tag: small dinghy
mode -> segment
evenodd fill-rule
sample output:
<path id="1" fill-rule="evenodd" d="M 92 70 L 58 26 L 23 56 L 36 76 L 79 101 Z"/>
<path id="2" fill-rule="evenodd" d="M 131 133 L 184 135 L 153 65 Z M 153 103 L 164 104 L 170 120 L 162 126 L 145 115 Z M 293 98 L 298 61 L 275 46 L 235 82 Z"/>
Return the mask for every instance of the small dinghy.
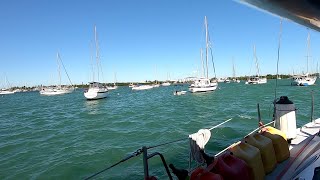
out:
<path id="1" fill-rule="evenodd" d="M 172 94 L 177 95 L 182 95 L 186 94 L 187 91 L 176 91 Z"/>

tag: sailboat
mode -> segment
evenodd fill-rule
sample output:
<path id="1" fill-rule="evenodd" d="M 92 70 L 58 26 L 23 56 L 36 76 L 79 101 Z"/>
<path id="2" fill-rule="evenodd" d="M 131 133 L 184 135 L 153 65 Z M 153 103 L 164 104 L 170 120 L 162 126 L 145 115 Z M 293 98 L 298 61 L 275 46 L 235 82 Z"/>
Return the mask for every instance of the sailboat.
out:
<path id="1" fill-rule="evenodd" d="M 13 94 L 16 92 L 14 91 L 10 88 L 10 83 L 8 81 L 6 75 L 5 77 L 5 83 L 7 84 L 6 87 L 7 88 L 4 88 L 0 89 L 0 95 Z"/>
<path id="2" fill-rule="evenodd" d="M 62 64 L 64 66 L 60 56 L 58 52 L 57 55 L 57 60 L 58 68 L 59 84 L 55 86 L 44 87 L 44 85 L 39 92 L 42 95 L 47 95 L 49 96 L 54 95 L 58 95 L 65 94 L 73 92 L 74 88 L 73 87 L 70 79 L 65 68 L 64 69 L 66 74 L 67 74 L 69 80 L 71 85 L 71 87 L 69 86 L 63 86 L 61 83 L 61 73 L 60 68 Z"/>
<path id="3" fill-rule="evenodd" d="M 256 68 L 257 71 L 256 76 L 249 77 L 247 81 L 246 80 L 245 84 L 263 84 L 267 83 L 267 78 L 264 78 L 260 77 L 260 72 L 259 68 L 258 59 L 256 55 L 256 51 L 255 44 L 253 48 L 254 52 L 254 56 L 255 60 Z"/>
<path id="4" fill-rule="evenodd" d="M 94 76 L 95 72 L 93 70 L 93 81 L 91 82 L 89 82 L 89 89 L 84 92 L 84 95 L 87 100 L 93 100 L 105 98 L 107 97 L 108 89 L 101 83 L 94 80 Z M 99 82 L 99 70 L 101 69 L 99 52 L 99 48 L 97 38 L 96 25 L 94 28 L 95 39 L 96 53 L 96 64 L 98 76 L 98 80 Z"/>
<path id="5" fill-rule="evenodd" d="M 154 85 L 153 83 L 153 87 L 160 87 L 160 83 L 159 85 L 157 79 Z"/>
<path id="6" fill-rule="evenodd" d="M 114 75 L 114 81 L 113 86 L 107 86 L 107 89 L 110 90 L 114 90 L 118 88 L 118 86 L 116 84 L 117 79 L 116 78 L 116 72 Z"/>
<path id="7" fill-rule="evenodd" d="M 158 80 L 155 80 L 155 84 L 154 82 L 153 87 L 160 87 L 160 83 L 159 85 Z M 155 67 L 155 79 L 157 79 L 157 67 Z"/>
<path id="8" fill-rule="evenodd" d="M 170 81 L 171 77 L 170 79 L 170 75 L 171 74 L 167 73 L 167 78 L 166 82 L 164 82 L 160 85 L 165 86 L 170 86 L 171 85 Z"/>
<path id="9" fill-rule="evenodd" d="M 240 80 L 236 78 L 235 67 L 234 61 L 232 61 L 233 63 L 233 77 L 232 82 L 239 83 L 240 83 Z"/>
<path id="10" fill-rule="evenodd" d="M 206 65 L 205 67 L 204 62 L 201 57 L 203 68 L 203 72 L 205 77 L 200 77 L 196 79 L 195 80 L 190 86 L 189 88 L 190 92 L 194 93 L 199 92 L 204 92 L 213 91 L 217 89 L 218 83 L 216 82 L 211 82 L 208 76 L 208 64 L 209 46 L 209 36 L 208 27 L 207 18 L 205 15 L 205 22 L 206 42 Z M 201 56 L 202 58 L 202 55 Z"/>
<path id="11" fill-rule="evenodd" d="M 133 85 L 132 90 L 145 90 L 154 88 L 154 86 L 152 85 L 144 84 L 146 85 L 138 84 L 134 86 Z"/>
<path id="12" fill-rule="evenodd" d="M 310 41 L 310 33 L 308 33 L 308 37 L 307 40 L 308 44 L 307 59 L 307 73 L 305 74 L 293 76 L 292 81 L 293 79 L 292 85 L 304 86 L 313 85 L 315 84 L 317 77 L 318 76 L 313 76 L 309 74 L 308 70 L 309 58 Z"/>

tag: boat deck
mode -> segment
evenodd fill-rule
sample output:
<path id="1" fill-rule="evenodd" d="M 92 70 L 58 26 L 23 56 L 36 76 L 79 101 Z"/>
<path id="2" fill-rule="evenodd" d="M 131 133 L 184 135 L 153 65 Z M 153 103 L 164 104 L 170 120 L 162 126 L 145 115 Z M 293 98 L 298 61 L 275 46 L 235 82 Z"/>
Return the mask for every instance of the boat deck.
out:
<path id="1" fill-rule="evenodd" d="M 306 159 L 316 151 L 320 149 L 320 136 L 316 135 L 319 131 L 320 127 L 320 118 L 314 121 L 307 124 L 302 127 L 297 129 L 297 137 L 291 141 L 289 149 L 290 149 L 290 157 L 286 160 L 281 163 L 280 162 L 277 166 L 270 174 L 266 175 L 265 179 L 269 180 L 274 179 L 291 179 L 295 177 L 297 175 L 296 172 L 301 166 L 303 162 L 306 162 Z"/>

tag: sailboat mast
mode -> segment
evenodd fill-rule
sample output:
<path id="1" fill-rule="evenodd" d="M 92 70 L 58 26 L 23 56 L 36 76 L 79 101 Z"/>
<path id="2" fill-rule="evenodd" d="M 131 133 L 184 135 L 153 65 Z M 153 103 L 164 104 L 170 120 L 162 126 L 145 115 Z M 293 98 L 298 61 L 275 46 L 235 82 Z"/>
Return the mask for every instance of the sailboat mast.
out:
<path id="1" fill-rule="evenodd" d="M 232 56 L 233 69 L 233 77 L 234 79 L 236 75 L 235 74 L 235 69 L 234 58 Z"/>
<path id="2" fill-rule="evenodd" d="M 60 68 L 59 57 L 59 53 L 57 53 L 57 60 L 58 68 L 59 82 L 59 87 L 61 87 L 61 75 Z"/>
<path id="3" fill-rule="evenodd" d="M 66 74 L 71 85 L 72 87 L 73 85 L 69 76 L 66 69 L 60 56 L 60 54 L 57 54 L 57 59 L 59 62 L 59 70 L 60 74 L 59 72 L 60 76 L 59 74 L 60 78 L 60 86 L 61 84 L 61 69 L 60 71 L 61 64 Z"/>
<path id="4" fill-rule="evenodd" d="M 258 63 L 258 59 L 256 55 L 256 48 L 254 44 L 253 48 L 254 52 L 254 56 L 256 65 L 257 72 L 257 76 L 260 77 L 259 67 Z"/>
<path id="5" fill-rule="evenodd" d="M 94 47 L 93 46 L 93 42 L 90 43 L 91 49 L 91 58 L 90 56 L 91 59 L 92 73 L 93 82 L 95 82 L 95 76 L 94 65 L 95 63 L 93 57 L 94 52 L 93 54 L 94 49 L 93 51 Z"/>
<path id="6" fill-rule="evenodd" d="M 96 53 L 96 59 L 97 67 L 98 71 L 97 69 L 98 77 L 98 81 L 100 81 L 99 78 L 99 57 L 98 46 L 97 37 L 96 26 L 94 26 L 94 31 L 95 39 Z"/>
<path id="7" fill-rule="evenodd" d="M 205 15 L 205 23 L 206 37 L 206 78 L 208 78 L 208 51 L 209 47 L 208 36 L 208 27 L 207 18 Z"/>
<path id="8" fill-rule="evenodd" d="M 307 43 L 307 73 L 309 73 L 308 69 L 309 61 L 310 51 L 309 53 L 310 49 L 310 32 L 308 32 Z"/>
<path id="9" fill-rule="evenodd" d="M 203 51 L 201 47 L 200 52 L 200 54 L 202 66 L 202 69 L 203 77 L 205 77 L 205 66 L 203 58 Z"/>
<path id="10" fill-rule="evenodd" d="M 116 71 L 114 74 L 114 85 L 116 85 L 117 80 Z"/>

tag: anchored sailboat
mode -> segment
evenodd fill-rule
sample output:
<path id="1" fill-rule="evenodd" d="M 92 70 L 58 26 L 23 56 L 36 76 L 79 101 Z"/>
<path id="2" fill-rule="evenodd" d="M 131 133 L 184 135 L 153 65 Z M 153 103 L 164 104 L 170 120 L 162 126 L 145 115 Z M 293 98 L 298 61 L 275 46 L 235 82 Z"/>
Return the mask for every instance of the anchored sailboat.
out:
<path id="1" fill-rule="evenodd" d="M 116 72 L 114 75 L 114 81 L 113 86 L 107 86 L 107 89 L 110 90 L 114 90 L 118 88 L 118 86 L 116 84 L 117 80 L 116 76 Z"/>
<path id="2" fill-rule="evenodd" d="M 95 72 L 93 72 L 93 81 L 91 82 L 89 82 L 89 89 L 84 92 L 84 96 L 85 96 L 87 100 L 93 100 L 105 98 L 107 97 L 107 94 L 108 90 L 103 84 L 94 80 L 94 76 Z M 99 72 L 101 69 L 100 61 L 99 48 L 97 39 L 96 26 L 94 28 L 95 37 L 96 55 L 96 64 L 98 76 L 98 80 L 99 82 Z"/>
<path id="3" fill-rule="evenodd" d="M 216 82 L 211 82 L 208 76 L 208 66 L 209 48 L 209 36 L 208 27 L 207 18 L 205 15 L 205 23 L 206 41 L 206 59 L 205 64 L 201 57 L 203 68 L 204 77 L 197 78 L 190 86 L 189 88 L 190 92 L 194 93 L 199 92 L 204 92 L 213 91 L 217 89 L 218 83 Z M 206 66 L 203 65 L 206 64 Z M 201 56 L 202 58 L 202 55 Z"/>
<path id="4" fill-rule="evenodd" d="M 59 84 L 55 86 L 44 87 L 43 86 L 39 92 L 42 95 L 58 95 L 65 94 L 73 92 L 74 88 L 72 84 L 68 74 L 63 64 L 60 56 L 58 52 L 57 54 L 57 60 L 58 68 Z M 65 86 L 61 84 L 61 73 L 60 68 L 61 70 L 61 65 L 62 65 L 69 80 L 71 85 L 69 86 Z"/>
<path id="5" fill-rule="evenodd" d="M 236 78 L 235 67 L 234 61 L 232 58 L 233 66 L 233 77 L 232 81 L 236 83 L 240 83 L 240 80 Z"/>
<path id="6" fill-rule="evenodd" d="M 248 79 L 245 84 L 262 84 L 267 83 L 267 78 L 264 78 L 260 77 L 260 71 L 258 62 L 258 58 L 257 58 L 255 45 L 253 46 L 254 54 L 254 55 L 256 67 L 257 73 L 256 71 L 256 76 L 253 76 L 249 78 Z"/>
<path id="7" fill-rule="evenodd" d="M 10 87 L 10 83 L 8 81 L 6 76 L 5 75 L 5 79 L 6 87 L 1 89 L 0 90 L 0 95 L 11 94 L 15 93 L 15 91 L 13 91 Z"/>
<path id="8" fill-rule="evenodd" d="M 305 74 L 293 76 L 293 77 L 292 81 L 293 79 L 292 85 L 304 86 L 313 85 L 315 84 L 317 77 L 315 76 L 310 75 L 308 71 L 308 67 L 310 54 L 309 52 L 310 46 L 310 33 L 308 33 L 307 43 L 308 48 L 307 53 L 307 73 Z"/>
<path id="9" fill-rule="evenodd" d="M 170 79 L 170 73 L 167 73 L 167 78 L 166 82 L 164 82 L 160 85 L 165 86 L 170 86 L 171 85 L 170 81 L 171 77 Z"/>

